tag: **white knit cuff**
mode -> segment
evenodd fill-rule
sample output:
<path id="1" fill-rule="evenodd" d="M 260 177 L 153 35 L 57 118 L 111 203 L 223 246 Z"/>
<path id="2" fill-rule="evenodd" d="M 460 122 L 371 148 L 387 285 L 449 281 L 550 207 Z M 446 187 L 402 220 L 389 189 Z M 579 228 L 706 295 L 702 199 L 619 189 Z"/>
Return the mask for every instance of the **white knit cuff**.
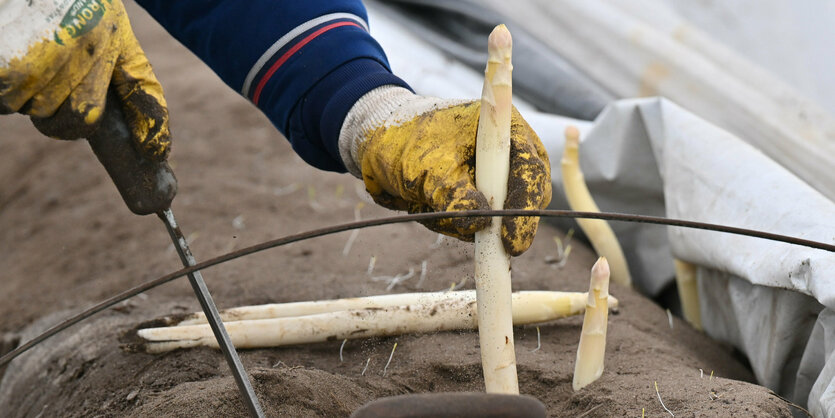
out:
<path id="1" fill-rule="evenodd" d="M 416 95 L 402 87 L 391 85 L 385 85 L 376 88 L 363 95 L 352 107 L 346 116 L 341 129 L 338 142 L 339 152 L 343 162 L 350 173 L 361 179 L 361 172 L 357 154 L 358 150 L 366 135 L 382 125 L 395 109 Z"/>
<path id="2" fill-rule="evenodd" d="M 352 107 L 346 116 L 341 129 L 338 142 L 339 152 L 343 162 L 350 173 L 361 179 L 361 171 L 358 150 L 371 132 L 383 126 L 395 126 L 401 123 L 406 122 L 425 112 L 447 107 L 465 102 L 464 100 L 450 100 L 416 95 L 407 89 L 392 85 L 385 85 L 370 91 L 361 97 Z"/>

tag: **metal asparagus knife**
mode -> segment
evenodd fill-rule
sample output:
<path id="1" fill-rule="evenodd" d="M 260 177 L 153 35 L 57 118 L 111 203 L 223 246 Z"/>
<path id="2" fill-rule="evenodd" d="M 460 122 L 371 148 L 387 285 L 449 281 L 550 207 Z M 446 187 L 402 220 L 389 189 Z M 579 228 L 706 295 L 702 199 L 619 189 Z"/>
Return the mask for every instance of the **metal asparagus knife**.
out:
<path id="1" fill-rule="evenodd" d="M 109 94 L 106 108 L 99 129 L 87 139 L 95 154 L 107 171 L 130 210 L 138 215 L 157 214 L 166 226 L 183 265 L 187 267 L 194 266 L 196 262 L 170 208 L 171 202 L 176 194 L 177 182 L 169 165 L 165 162 L 153 162 L 142 157 L 134 148 L 118 102 L 113 95 Z M 189 281 L 230 368 L 245 403 L 252 417 L 263 417 L 264 415 L 247 374 L 225 328 L 209 291 L 199 270 L 188 274 Z"/>

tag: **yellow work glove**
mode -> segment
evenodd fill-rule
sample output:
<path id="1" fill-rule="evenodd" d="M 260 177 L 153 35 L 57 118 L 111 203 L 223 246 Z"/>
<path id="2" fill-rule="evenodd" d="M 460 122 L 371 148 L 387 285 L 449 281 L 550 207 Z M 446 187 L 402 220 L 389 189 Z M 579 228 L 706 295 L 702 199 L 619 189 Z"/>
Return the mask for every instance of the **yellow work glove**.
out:
<path id="1" fill-rule="evenodd" d="M 37 128 L 46 135 L 62 139 L 75 139 L 89 136 L 95 129 L 104 109 L 108 87 L 114 88 L 137 148 L 143 155 L 158 161 L 166 158 L 170 144 L 167 109 L 162 89 L 132 31 L 121 0 L 42 0 L 37 2 L 17 1 L 4 3 L 0 15 L 0 114 L 17 112 L 29 115 Z"/>
<path id="2" fill-rule="evenodd" d="M 339 140 L 340 152 L 348 170 L 362 178 L 368 191 L 377 203 L 388 208 L 412 213 L 441 211 L 490 209 L 487 199 L 474 187 L 475 143 L 480 107 L 480 102 L 450 101 L 416 95 L 400 87 L 384 86 L 367 93 L 352 108 L 343 124 Z M 537 135 L 514 108 L 512 115 L 510 165 L 506 209 L 541 209 L 547 207 L 551 197 L 550 165 L 546 152 Z M 502 238 L 506 251 L 512 255 L 519 255 L 529 248 L 535 235 L 539 219 L 534 217 L 504 217 L 502 223 Z M 491 218 L 448 218 L 424 223 L 429 229 L 472 242 L 475 232 L 489 225 Z"/>

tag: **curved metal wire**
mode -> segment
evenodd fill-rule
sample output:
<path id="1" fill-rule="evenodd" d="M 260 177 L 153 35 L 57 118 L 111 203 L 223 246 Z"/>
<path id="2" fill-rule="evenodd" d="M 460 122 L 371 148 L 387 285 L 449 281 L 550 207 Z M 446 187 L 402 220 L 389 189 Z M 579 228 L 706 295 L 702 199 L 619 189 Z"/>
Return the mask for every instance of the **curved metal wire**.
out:
<path id="1" fill-rule="evenodd" d="M 438 212 L 402 215 L 352 222 L 330 226 L 291 235 L 268 241 L 222 255 L 144 283 L 113 296 L 55 325 L 29 341 L 0 357 L 0 368 L 21 354 L 63 330 L 103 310 L 148 290 L 198 270 L 204 269 L 268 249 L 313 238 L 350 230 L 390 224 L 446 218 L 493 216 L 524 216 L 596 219 L 654 224 L 708 230 L 760 238 L 835 252 L 835 245 L 783 235 L 729 226 L 651 216 L 603 212 L 582 212 L 566 210 L 477 210 L 473 211 Z"/>

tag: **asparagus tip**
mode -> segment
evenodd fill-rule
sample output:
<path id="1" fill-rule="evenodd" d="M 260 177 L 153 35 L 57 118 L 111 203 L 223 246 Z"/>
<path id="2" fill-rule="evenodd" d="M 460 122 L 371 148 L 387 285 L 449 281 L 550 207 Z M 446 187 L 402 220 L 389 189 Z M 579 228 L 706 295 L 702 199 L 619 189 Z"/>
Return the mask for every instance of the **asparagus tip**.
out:
<path id="1" fill-rule="evenodd" d="M 592 269 L 592 276 L 598 280 L 603 280 L 610 275 L 610 268 L 607 260 L 605 256 L 601 256 L 593 266 Z"/>
<path id="2" fill-rule="evenodd" d="M 504 24 L 500 24 L 494 28 L 488 38 L 488 48 L 496 48 L 500 49 L 509 48 L 512 46 L 512 38 L 510 32 Z"/>
<path id="3" fill-rule="evenodd" d="M 567 143 L 572 146 L 577 146 L 579 142 L 579 138 L 580 134 L 579 130 L 573 125 L 568 125 L 565 130 L 564 133 Z"/>
<path id="4" fill-rule="evenodd" d="M 594 290 L 599 291 L 599 297 L 608 297 L 608 291 L 610 275 L 610 270 L 609 265 L 605 257 L 600 257 L 597 262 L 593 266 L 591 272 L 591 281 L 590 296 Z"/>

